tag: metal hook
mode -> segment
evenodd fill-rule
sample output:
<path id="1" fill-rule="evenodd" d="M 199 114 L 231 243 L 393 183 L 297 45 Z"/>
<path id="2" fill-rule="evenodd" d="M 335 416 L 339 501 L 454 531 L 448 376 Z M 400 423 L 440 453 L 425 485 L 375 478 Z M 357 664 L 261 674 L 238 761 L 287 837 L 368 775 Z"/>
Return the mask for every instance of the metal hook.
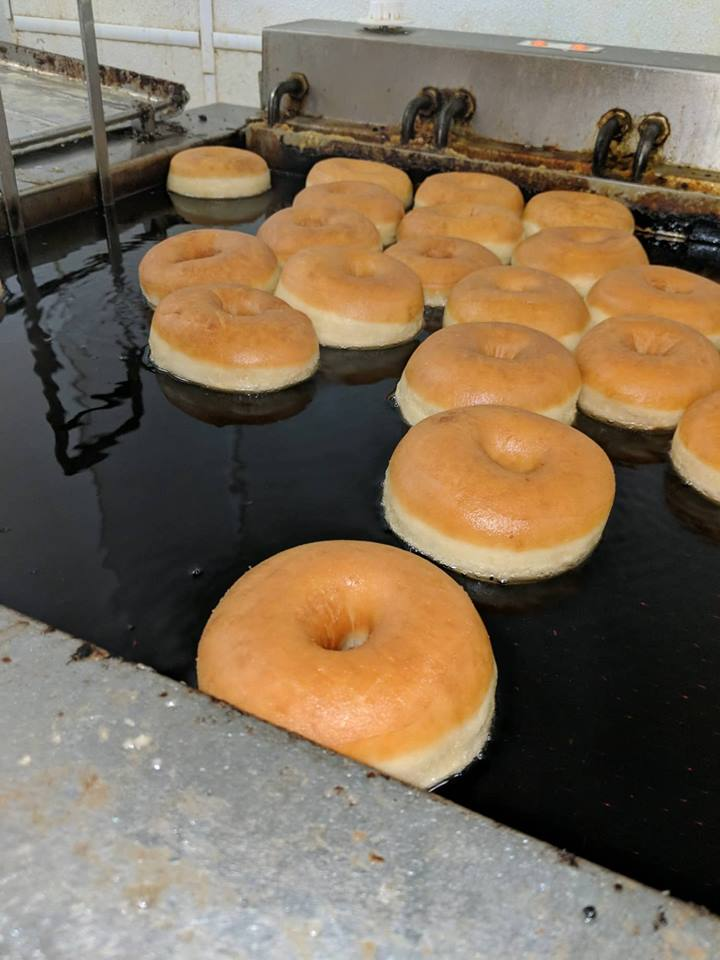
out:
<path id="1" fill-rule="evenodd" d="M 433 116 L 438 108 L 440 97 L 439 91 L 434 87 L 424 87 L 419 95 L 409 101 L 403 113 L 401 124 L 401 144 L 406 145 L 414 137 L 416 120 L 418 116 L 427 117 Z"/>
<path id="2" fill-rule="evenodd" d="M 300 73 L 295 73 L 277 85 L 270 93 L 267 106 L 267 120 L 268 126 L 273 126 L 280 120 L 280 109 L 282 98 L 287 95 L 299 103 L 304 98 L 308 91 L 309 85 L 306 77 Z"/>
<path id="3" fill-rule="evenodd" d="M 670 126 L 668 121 L 662 114 L 651 114 L 644 117 L 640 123 L 638 129 L 639 138 L 633 161 L 631 177 L 633 182 L 640 182 L 646 170 L 652 151 L 666 141 L 670 133 Z"/>
<path id="4" fill-rule="evenodd" d="M 604 177 L 610 146 L 613 141 L 621 140 L 631 128 L 632 121 L 628 112 L 620 108 L 616 108 L 603 115 L 598 123 L 598 131 L 593 152 L 592 163 L 592 174 L 596 177 Z"/>
<path id="5" fill-rule="evenodd" d="M 475 99 L 467 90 L 460 89 L 452 92 L 437 114 L 434 135 L 434 144 L 437 149 L 444 149 L 447 145 L 452 124 L 455 119 L 467 120 L 471 118 L 475 111 Z"/>

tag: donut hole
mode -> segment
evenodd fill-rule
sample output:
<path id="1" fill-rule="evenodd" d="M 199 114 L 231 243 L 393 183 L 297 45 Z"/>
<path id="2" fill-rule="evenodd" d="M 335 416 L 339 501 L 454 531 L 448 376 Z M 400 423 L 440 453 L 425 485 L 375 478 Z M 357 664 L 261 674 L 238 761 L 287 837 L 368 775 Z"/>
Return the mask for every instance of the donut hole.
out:
<path id="1" fill-rule="evenodd" d="M 676 295 L 684 295 L 692 293 L 693 289 L 693 284 L 688 279 L 682 278 L 670 278 L 659 276 L 651 276 L 647 278 L 649 285 L 659 292 Z"/>
<path id="2" fill-rule="evenodd" d="M 671 334 L 642 329 L 633 331 L 630 335 L 629 342 L 630 349 L 639 355 L 660 357 L 668 355 L 678 343 L 677 338 Z"/>
<path id="3" fill-rule="evenodd" d="M 221 252 L 213 242 L 199 242 L 194 250 L 186 256 L 183 256 L 178 259 L 178 262 L 191 262 L 213 258 Z"/>
<path id="4" fill-rule="evenodd" d="M 347 271 L 349 275 L 355 278 L 362 279 L 373 278 L 376 274 L 376 264 L 369 258 L 357 258 L 348 263 Z"/>
<path id="5" fill-rule="evenodd" d="M 345 626 L 337 629 L 327 629 L 314 637 L 315 643 L 324 649 L 333 652 L 343 652 L 363 646 L 369 638 L 371 630 L 355 626 L 349 629 Z"/>
<path id="6" fill-rule="evenodd" d="M 483 452 L 487 458 L 504 470 L 517 474 L 530 474 L 539 468 L 542 464 L 542 451 L 535 446 L 516 436 L 510 434 L 486 439 L 482 446 Z"/>
<path id="7" fill-rule="evenodd" d="M 480 343 L 477 349 L 480 354 L 491 359 L 510 361 L 516 360 L 523 348 L 519 343 L 495 341 Z"/>

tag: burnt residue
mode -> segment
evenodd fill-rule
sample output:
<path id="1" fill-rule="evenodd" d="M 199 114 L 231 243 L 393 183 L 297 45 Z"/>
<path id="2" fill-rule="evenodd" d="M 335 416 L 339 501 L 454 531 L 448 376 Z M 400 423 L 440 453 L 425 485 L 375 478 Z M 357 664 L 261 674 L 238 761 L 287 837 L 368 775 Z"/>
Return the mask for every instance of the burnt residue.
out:
<path id="1" fill-rule="evenodd" d="M 550 189 L 589 190 L 592 171 L 592 153 L 569 153 L 550 146 L 536 147 L 491 141 L 461 130 L 454 136 L 451 149 L 435 150 L 432 141 L 432 126 L 418 122 L 415 138 L 406 145 L 401 145 L 398 131 L 386 130 L 376 134 L 370 126 L 327 121 L 316 118 L 298 118 L 292 122 L 269 128 L 261 121 L 249 123 L 246 134 L 248 145 L 262 154 L 272 167 L 304 173 L 318 160 L 328 156 L 340 155 L 391 163 L 409 170 L 416 180 L 436 171 L 479 170 L 507 177 L 521 187 L 526 196 Z M 613 179 L 591 181 L 593 191 L 605 191 L 649 217 L 675 217 L 687 227 L 687 218 L 703 215 L 714 217 L 720 216 L 720 179 L 710 172 L 668 167 L 659 162 L 649 171 L 641 188 L 631 182 L 632 155 L 613 158 Z"/>
<path id="2" fill-rule="evenodd" d="M 189 100 L 189 94 L 182 84 L 120 68 L 100 65 L 99 69 L 101 84 L 106 87 L 116 87 L 160 101 L 166 102 L 166 110 L 170 113 L 179 112 Z M 10 43 L 5 43 L 0 46 L 0 58 L 11 64 L 45 73 L 70 79 L 85 83 L 85 68 L 82 60 L 60 54 Z"/>
<path id="3" fill-rule="evenodd" d="M 663 927 L 667 926 L 668 922 L 667 917 L 665 912 L 662 908 L 658 908 L 657 912 L 653 921 L 653 930 L 656 931 L 660 930 Z"/>
<path id="4" fill-rule="evenodd" d="M 575 868 L 579 867 L 578 859 L 574 854 L 566 850 L 558 850 L 558 860 L 565 865 Z"/>
<path id="5" fill-rule="evenodd" d="M 68 663 L 72 662 L 76 662 L 89 659 L 94 660 L 103 660 L 111 656 L 107 651 L 88 642 L 83 642 L 76 649 L 69 659 Z"/>

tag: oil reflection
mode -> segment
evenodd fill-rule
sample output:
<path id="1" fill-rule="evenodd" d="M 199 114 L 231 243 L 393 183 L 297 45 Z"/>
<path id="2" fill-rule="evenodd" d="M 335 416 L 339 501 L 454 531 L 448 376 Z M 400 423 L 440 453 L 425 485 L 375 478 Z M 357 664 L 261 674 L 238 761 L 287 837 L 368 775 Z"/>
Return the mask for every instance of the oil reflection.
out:
<path id="1" fill-rule="evenodd" d="M 649 464 L 667 461 L 673 431 L 646 431 L 625 429 L 592 419 L 579 412 L 573 425 L 596 442 L 607 454 L 610 459 L 617 462 L 633 465 Z"/>
<path id="2" fill-rule="evenodd" d="M 720 544 L 720 504 L 715 503 L 702 495 L 679 476 L 670 465 L 665 476 L 665 496 L 667 504 L 673 513 L 682 523 L 715 542 Z"/>

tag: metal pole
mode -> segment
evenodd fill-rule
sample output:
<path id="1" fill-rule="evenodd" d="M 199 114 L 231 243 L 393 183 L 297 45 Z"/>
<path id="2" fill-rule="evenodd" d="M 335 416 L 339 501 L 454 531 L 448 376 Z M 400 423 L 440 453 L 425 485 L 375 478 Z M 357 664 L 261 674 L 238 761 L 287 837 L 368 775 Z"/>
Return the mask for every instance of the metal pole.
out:
<path id="1" fill-rule="evenodd" d="M 108 151 L 107 134 L 104 117 L 101 86 L 92 5 L 92 0 L 77 0 L 79 23 L 85 67 L 85 73 L 88 92 L 93 138 L 100 189 L 101 199 L 104 206 L 109 208 L 113 203 L 113 193 Z"/>
<path id="2" fill-rule="evenodd" d="M 6 211 L 9 229 L 11 236 L 23 235 L 25 230 L 19 192 L 17 183 L 10 139 L 3 100 L 0 91 L 0 179 L 4 204 Z"/>

